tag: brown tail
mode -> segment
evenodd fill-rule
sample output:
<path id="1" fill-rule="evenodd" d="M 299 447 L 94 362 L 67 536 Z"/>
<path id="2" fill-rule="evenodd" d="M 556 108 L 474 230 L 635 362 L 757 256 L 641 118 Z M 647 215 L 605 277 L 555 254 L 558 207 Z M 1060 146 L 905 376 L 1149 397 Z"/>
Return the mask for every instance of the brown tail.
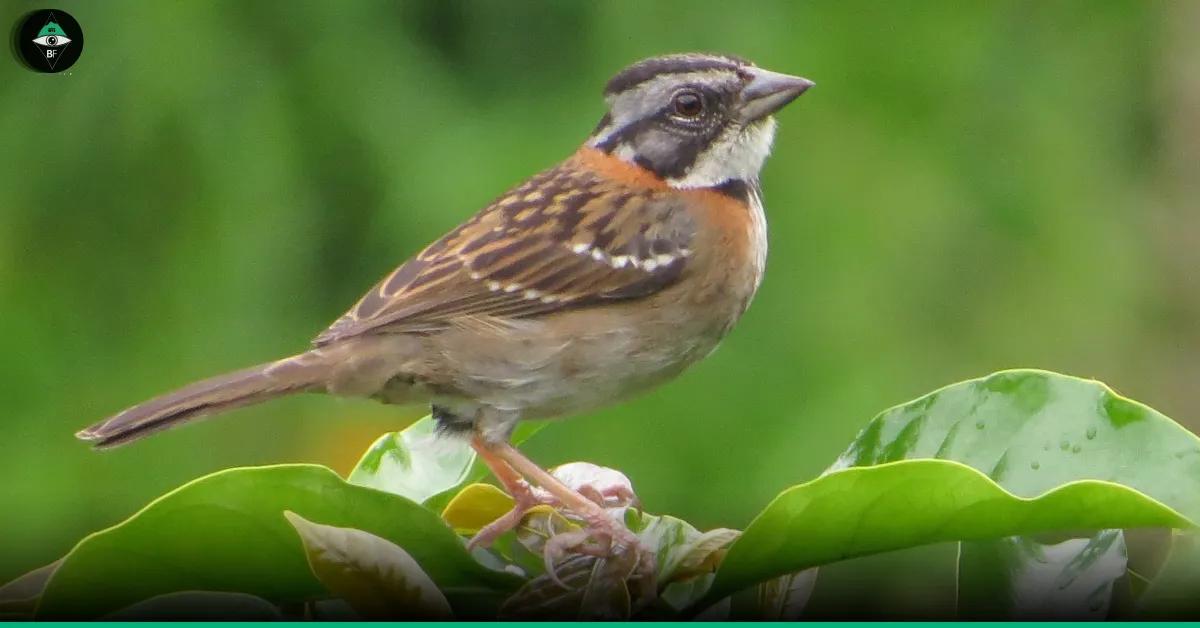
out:
<path id="1" fill-rule="evenodd" d="M 323 390 L 329 364 L 322 354 L 314 351 L 203 380 L 129 408 L 110 418 L 79 431 L 76 436 L 81 439 L 93 442 L 96 448 L 115 447 L 183 423 L 189 420 L 295 393 L 313 390 Z"/>

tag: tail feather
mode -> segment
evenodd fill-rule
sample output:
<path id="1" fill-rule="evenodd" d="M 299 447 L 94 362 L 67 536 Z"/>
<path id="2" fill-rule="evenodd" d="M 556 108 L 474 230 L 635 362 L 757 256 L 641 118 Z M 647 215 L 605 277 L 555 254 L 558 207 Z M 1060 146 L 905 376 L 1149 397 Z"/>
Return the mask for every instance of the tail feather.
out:
<path id="1" fill-rule="evenodd" d="M 116 415 L 79 431 L 76 437 L 92 442 L 96 448 L 106 448 L 118 446 L 194 419 L 278 397 L 306 391 L 323 389 L 328 369 L 320 353 L 310 352 L 273 362 L 259 365 L 203 380 L 129 408 Z"/>

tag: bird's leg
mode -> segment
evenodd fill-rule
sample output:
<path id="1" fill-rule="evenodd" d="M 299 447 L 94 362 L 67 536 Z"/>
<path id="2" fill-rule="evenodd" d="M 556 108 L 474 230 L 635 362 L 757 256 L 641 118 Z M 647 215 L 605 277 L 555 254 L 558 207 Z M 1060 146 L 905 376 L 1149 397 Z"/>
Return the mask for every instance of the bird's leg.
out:
<path id="1" fill-rule="evenodd" d="M 514 469 L 485 446 L 477 436 L 472 441 L 472 445 L 481 459 L 489 468 L 493 474 L 514 499 L 533 494 L 532 488 Z"/>
<path id="2" fill-rule="evenodd" d="M 579 547 L 588 553 L 586 543 L 588 537 L 599 544 L 601 552 L 605 554 L 614 554 L 631 551 L 636 553 L 638 562 L 635 571 L 642 577 L 643 585 L 652 590 L 655 571 L 655 557 L 641 546 L 638 537 L 620 522 L 614 520 L 602 506 L 562 482 L 507 443 L 489 443 L 477 440 L 476 449 L 486 449 L 511 470 L 530 480 L 551 494 L 557 502 L 583 520 L 586 525 L 585 534 L 565 535 L 557 540 L 551 538 L 543 551 L 549 574 L 553 575 L 556 560 L 572 548 Z"/>
<path id="3" fill-rule="evenodd" d="M 513 508 L 507 513 L 480 529 L 468 542 L 468 549 L 476 547 L 487 547 L 505 533 L 517 527 L 528 510 L 542 503 L 529 484 L 506 462 L 494 453 L 483 443 L 482 439 L 477 436 L 470 442 L 482 461 L 486 464 L 515 502 Z"/>
<path id="4" fill-rule="evenodd" d="M 511 510 L 479 530 L 468 542 L 468 548 L 488 547 L 499 537 L 518 526 L 526 513 L 532 508 L 539 505 L 564 506 L 552 492 L 535 490 L 521 475 L 489 448 L 484 439 L 476 435 L 471 441 L 472 447 L 515 502 Z M 597 487 L 585 483 L 576 489 L 580 495 L 600 506 L 614 504 L 620 506 L 638 503 L 627 482 Z M 559 547 L 568 541 L 565 537 L 556 541 L 555 547 Z M 574 546 L 567 543 L 566 548 Z"/>
<path id="5" fill-rule="evenodd" d="M 582 518 L 585 522 L 602 527 L 613 523 L 604 508 L 587 497 L 567 486 L 507 443 L 485 443 L 477 440 L 477 446 L 486 450 L 513 471 L 521 476 L 530 480 L 551 494 L 558 503 Z"/>

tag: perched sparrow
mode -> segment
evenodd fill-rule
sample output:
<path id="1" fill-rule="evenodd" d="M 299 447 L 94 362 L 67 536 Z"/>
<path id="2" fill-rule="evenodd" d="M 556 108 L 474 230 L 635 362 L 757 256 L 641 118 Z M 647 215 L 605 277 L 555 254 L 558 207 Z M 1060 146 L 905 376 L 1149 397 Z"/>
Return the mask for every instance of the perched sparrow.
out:
<path id="1" fill-rule="evenodd" d="M 483 530 L 472 542 L 485 544 L 520 521 L 520 515 L 538 499 L 526 481 L 534 482 L 586 522 L 593 541 L 637 545 L 631 535 L 594 502 L 555 479 L 507 444 L 518 420 L 560 417 L 614 403 L 667 381 L 711 352 L 745 312 L 763 276 L 768 239 L 758 179 L 777 127 L 772 115 L 813 85 L 809 80 L 763 70 L 737 57 L 685 54 L 646 59 L 612 77 L 605 89 L 608 110 L 584 145 L 566 160 L 520 184 L 392 272 L 300 354 L 202 381 L 133 407 L 77 433 L 100 448 L 119 445 L 192 419 L 292 393 L 317 392 L 368 397 L 392 404 L 431 403 L 433 416 L 445 432 L 464 434 L 517 501 L 515 512 Z"/>

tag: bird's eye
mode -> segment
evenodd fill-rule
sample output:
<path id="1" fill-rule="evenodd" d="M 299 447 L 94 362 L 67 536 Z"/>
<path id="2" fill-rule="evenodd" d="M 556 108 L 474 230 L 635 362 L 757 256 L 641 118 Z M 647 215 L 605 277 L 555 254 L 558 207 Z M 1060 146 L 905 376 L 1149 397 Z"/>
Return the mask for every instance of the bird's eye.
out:
<path id="1" fill-rule="evenodd" d="M 676 114 L 682 117 L 689 118 L 694 118 L 700 115 L 704 109 L 704 102 L 702 97 L 698 92 L 691 90 L 685 90 L 675 94 L 672 99 L 672 106 Z"/>

